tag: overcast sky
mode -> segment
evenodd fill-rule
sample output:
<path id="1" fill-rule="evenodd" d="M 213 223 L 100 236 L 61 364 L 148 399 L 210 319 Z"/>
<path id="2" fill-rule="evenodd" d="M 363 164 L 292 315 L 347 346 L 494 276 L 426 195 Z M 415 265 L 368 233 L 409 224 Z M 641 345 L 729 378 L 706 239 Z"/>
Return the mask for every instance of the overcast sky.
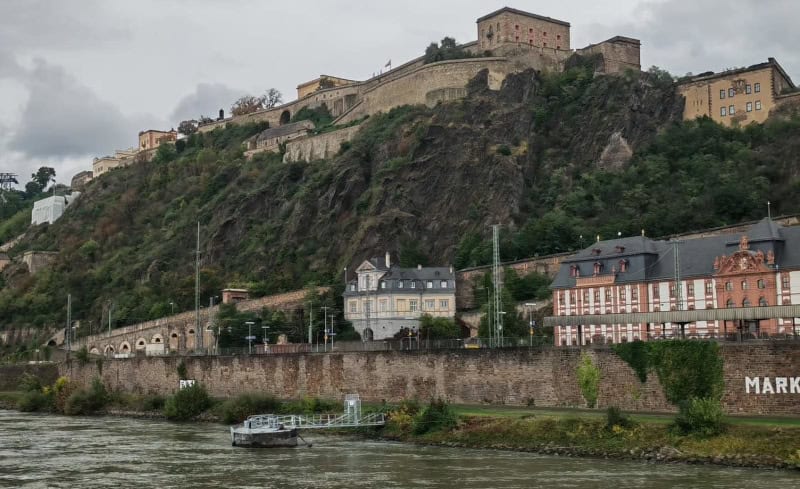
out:
<path id="1" fill-rule="evenodd" d="M 138 131 L 147 128 L 170 129 L 183 119 L 215 114 L 243 94 L 260 94 L 272 86 L 283 92 L 285 102 L 295 98 L 296 85 L 323 73 L 361 80 L 369 77 L 391 59 L 395 66 L 423 53 L 426 45 L 449 34 L 462 43 L 476 39 L 476 18 L 506 5 L 571 22 L 573 49 L 619 34 L 642 39 L 642 67 L 657 65 L 678 75 L 750 65 L 775 56 L 794 80 L 800 83 L 800 3 L 796 0 L 564 0 L 557 2 L 522 0 L 406 0 L 399 2 L 340 0 L 307 0 L 303 2 L 249 0 L 0 0 L 0 170 L 19 173 L 23 184 L 40 165 L 56 167 L 58 180 L 67 183 L 74 173 L 91 167 L 91 158 L 136 145 Z"/>

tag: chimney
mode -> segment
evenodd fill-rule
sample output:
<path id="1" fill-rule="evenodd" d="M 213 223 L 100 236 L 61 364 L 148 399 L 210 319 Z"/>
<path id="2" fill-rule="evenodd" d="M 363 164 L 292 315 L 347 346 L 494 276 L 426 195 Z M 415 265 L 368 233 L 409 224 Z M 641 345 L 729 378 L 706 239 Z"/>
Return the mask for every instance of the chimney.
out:
<path id="1" fill-rule="evenodd" d="M 390 255 L 389 251 L 386 251 L 385 256 L 385 260 L 386 266 L 387 268 L 391 268 Z"/>

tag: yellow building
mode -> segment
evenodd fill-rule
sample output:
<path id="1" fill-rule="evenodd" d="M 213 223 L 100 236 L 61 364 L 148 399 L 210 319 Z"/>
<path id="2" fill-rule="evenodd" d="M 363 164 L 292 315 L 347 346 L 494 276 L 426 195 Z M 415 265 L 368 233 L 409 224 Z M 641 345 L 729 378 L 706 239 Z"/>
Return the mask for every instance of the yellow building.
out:
<path id="1" fill-rule="evenodd" d="M 137 151 L 134 147 L 126 150 L 117 150 L 113 156 L 105 156 L 93 159 L 92 178 L 96 178 L 112 169 L 128 166 L 133 163 L 137 154 Z"/>
<path id="2" fill-rule="evenodd" d="M 303 83 L 297 86 L 297 98 L 300 99 L 319 90 L 347 86 L 358 82 L 357 81 L 326 75 L 320 75 L 320 77 L 311 81 Z"/>
<path id="3" fill-rule="evenodd" d="M 719 73 L 705 73 L 680 81 L 678 85 L 679 93 L 685 97 L 684 121 L 706 116 L 726 126 L 748 124 L 752 122 L 764 122 L 768 116 L 770 111 L 776 104 L 776 98 L 783 92 L 794 88 L 794 83 L 774 58 L 769 58 L 767 62 Z"/>
<path id="4" fill-rule="evenodd" d="M 356 270 L 357 278 L 349 282 L 344 293 L 345 319 L 350 321 L 365 341 L 391 338 L 403 329 L 415 329 L 419 327 L 419 320 L 423 315 L 452 318 L 456 313 L 455 295 L 456 285 L 453 267 L 432 267 L 402 268 L 392 265 L 388 251 L 385 257 L 366 260 Z"/>
<path id="5" fill-rule="evenodd" d="M 173 142 L 177 140 L 177 131 L 173 130 L 169 131 L 151 130 L 148 130 L 139 132 L 139 150 L 147 150 L 154 149 L 166 142 Z"/>

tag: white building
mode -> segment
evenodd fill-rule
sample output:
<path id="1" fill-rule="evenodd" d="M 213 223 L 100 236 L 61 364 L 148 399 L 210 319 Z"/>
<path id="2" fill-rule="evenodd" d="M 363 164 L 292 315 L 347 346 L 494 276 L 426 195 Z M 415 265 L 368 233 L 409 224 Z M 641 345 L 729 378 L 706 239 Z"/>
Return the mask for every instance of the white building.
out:
<path id="1" fill-rule="evenodd" d="M 31 224 L 36 225 L 44 223 L 49 223 L 51 224 L 61 217 L 65 210 L 80 194 L 79 192 L 72 192 L 72 194 L 63 196 L 58 195 L 45 198 L 34 203 Z"/>

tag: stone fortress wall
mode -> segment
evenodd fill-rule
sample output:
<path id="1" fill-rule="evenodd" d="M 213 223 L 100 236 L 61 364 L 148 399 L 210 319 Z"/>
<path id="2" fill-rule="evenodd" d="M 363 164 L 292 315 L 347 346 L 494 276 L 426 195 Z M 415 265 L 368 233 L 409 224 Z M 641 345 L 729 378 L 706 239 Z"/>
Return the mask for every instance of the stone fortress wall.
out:
<path id="1" fill-rule="evenodd" d="M 579 387 L 576 370 L 583 354 L 588 354 L 600 370 L 598 409 L 615 406 L 628 411 L 674 412 L 676 408 L 667 402 L 656 374 L 649 375 L 646 383 L 640 383 L 633 369 L 609 348 L 544 348 L 421 351 L 363 352 L 210 357 L 140 357 L 105 361 L 100 372 L 94 362 L 81 366 L 78 362 L 60 363 L 60 373 L 81 385 L 88 385 L 98 376 L 109 388 L 145 394 L 173 394 L 178 388 L 177 363 L 184 360 L 190 378 L 202 382 L 213 396 L 231 396 L 248 392 L 261 392 L 290 400 L 310 396 L 338 399 L 349 393 L 358 393 L 364 401 L 373 402 L 441 398 L 460 404 L 534 405 L 538 407 L 585 407 Z M 725 411 L 732 414 L 800 415 L 800 370 L 800 344 L 790 341 L 754 344 L 720 345 L 724 368 L 725 390 L 722 401 Z M 759 378 L 762 386 L 768 378 L 771 385 L 780 385 L 777 379 L 783 379 L 784 388 L 765 393 L 747 385 L 747 378 Z"/>

